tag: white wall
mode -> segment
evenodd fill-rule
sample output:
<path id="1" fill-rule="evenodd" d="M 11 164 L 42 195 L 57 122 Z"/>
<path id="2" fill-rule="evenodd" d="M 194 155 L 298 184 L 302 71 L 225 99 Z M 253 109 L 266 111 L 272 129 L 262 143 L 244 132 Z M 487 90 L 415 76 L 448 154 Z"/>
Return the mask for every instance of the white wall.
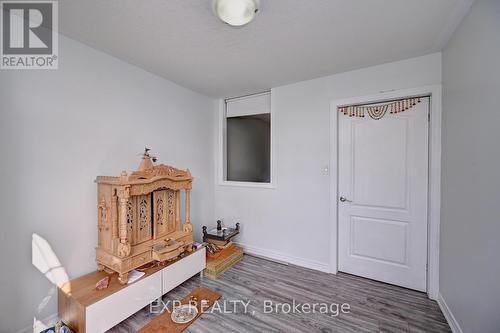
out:
<path id="1" fill-rule="evenodd" d="M 242 223 L 242 232 L 238 241 L 255 253 L 321 270 L 329 270 L 330 254 L 330 232 L 329 205 L 334 203 L 330 202 L 329 183 L 329 176 L 323 169 L 329 164 L 330 114 L 330 101 L 338 99 L 375 94 L 384 91 L 417 87 L 441 83 L 441 53 L 358 70 L 298 83 L 272 89 L 272 110 L 275 114 L 274 119 L 274 126 L 276 181 L 276 189 L 234 187 L 215 185 L 215 218 L 221 218 L 229 225 L 237 221 Z"/>
<path id="2" fill-rule="evenodd" d="M 32 323 L 34 318 L 44 318 L 56 312 L 57 294 L 54 287 L 31 263 L 31 249 L 32 233 L 37 233 L 48 241 L 70 278 L 95 270 L 96 223 L 96 186 L 93 181 L 97 175 L 118 175 L 121 170 L 135 170 L 141 160 L 137 154 L 146 146 L 150 147 L 161 162 L 184 168 L 189 167 L 195 179 L 192 195 L 192 218 L 196 235 L 200 234 L 200 225 L 207 223 L 205 218 L 213 216 L 213 178 L 212 129 L 214 101 L 71 40 L 60 37 L 60 69 L 53 71 L 0 71 L 0 133 L 1 151 L 0 174 L 1 194 L 0 207 L 1 291 L 0 332 L 13 332 Z"/>
<path id="3" fill-rule="evenodd" d="M 500 332 L 500 261 L 498 257 L 500 250 L 500 147 L 500 112 L 499 105 L 500 83 L 500 0 L 478 0 L 455 33 L 443 54 L 443 126 L 442 203 L 440 267 L 440 291 L 442 296 L 463 332 Z"/>
<path id="4" fill-rule="evenodd" d="M 195 178 L 192 200 L 192 218 L 197 236 L 202 224 L 212 224 L 217 217 L 231 224 L 237 221 L 242 223 L 241 242 L 256 252 L 301 265 L 327 270 L 330 261 L 329 190 L 329 175 L 322 170 L 329 164 L 330 100 L 441 83 L 441 53 L 297 83 L 272 89 L 272 99 L 275 127 L 276 189 L 266 189 L 214 186 L 215 164 L 213 143 L 215 118 L 214 101 L 61 36 L 60 45 L 60 69 L 55 71 L 0 71 L 1 204 L 0 215 L 3 229 L 0 235 L 2 277 L 0 287 L 1 293 L 0 332 L 11 332 L 30 324 L 34 317 L 43 318 L 56 312 L 55 288 L 31 263 L 31 233 L 37 233 L 48 241 L 71 279 L 95 269 L 94 250 L 96 243 L 96 204 L 94 179 L 96 175 L 116 175 L 123 169 L 132 170 L 138 165 L 140 153 L 145 145 L 150 146 L 161 161 L 176 166 L 190 168 Z"/>

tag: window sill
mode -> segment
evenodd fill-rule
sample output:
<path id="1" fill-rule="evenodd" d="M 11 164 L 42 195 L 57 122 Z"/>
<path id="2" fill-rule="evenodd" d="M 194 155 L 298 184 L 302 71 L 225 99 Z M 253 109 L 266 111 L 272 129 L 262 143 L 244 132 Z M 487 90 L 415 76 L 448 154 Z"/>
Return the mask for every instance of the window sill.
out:
<path id="1" fill-rule="evenodd" d="M 275 184 L 271 183 L 267 183 L 249 182 L 228 181 L 227 181 L 219 181 L 218 185 L 221 186 L 239 187 L 256 188 L 270 189 L 274 189 L 276 188 Z"/>

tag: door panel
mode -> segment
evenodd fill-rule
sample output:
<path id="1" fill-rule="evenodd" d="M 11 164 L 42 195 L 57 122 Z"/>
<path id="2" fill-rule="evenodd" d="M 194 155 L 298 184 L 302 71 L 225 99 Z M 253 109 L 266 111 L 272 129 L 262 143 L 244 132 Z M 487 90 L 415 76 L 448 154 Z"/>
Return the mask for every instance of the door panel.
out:
<path id="1" fill-rule="evenodd" d="M 404 265 L 407 264 L 406 248 L 407 240 L 407 223 L 405 222 L 352 216 L 350 229 L 351 235 L 351 242 L 350 255 L 371 260 L 377 260 L 383 262 L 400 264 Z"/>
<path id="2" fill-rule="evenodd" d="M 423 98 L 421 103 L 409 110 L 396 114 L 386 114 L 381 120 L 374 120 L 368 117 L 363 118 L 339 116 L 339 196 L 345 197 L 347 201 L 339 202 L 339 270 L 350 273 L 422 291 L 426 291 L 427 234 L 428 141 L 428 117 L 429 98 Z"/>
<path id="3" fill-rule="evenodd" d="M 177 199 L 176 201 L 177 191 L 172 190 L 168 189 L 166 190 L 161 190 L 153 192 L 154 210 L 155 239 L 162 237 L 172 232 L 176 231 L 176 223 Z"/>
<path id="4" fill-rule="evenodd" d="M 135 237 L 136 243 L 141 243 L 149 240 L 152 238 L 151 207 L 151 195 L 141 195 L 137 196 L 136 217 L 137 217 L 136 228 L 136 233 Z"/>
<path id="5" fill-rule="evenodd" d="M 406 135 L 408 131 L 408 118 L 392 118 L 390 119 L 374 121 L 370 119 L 362 122 L 352 122 L 352 143 L 351 147 L 353 159 L 353 171 L 351 176 L 353 185 L 353 197 L 356 203 L 367 206 L 405 209 L 407 205 L 407 159 L 406 154 L 408 142 Z"/>

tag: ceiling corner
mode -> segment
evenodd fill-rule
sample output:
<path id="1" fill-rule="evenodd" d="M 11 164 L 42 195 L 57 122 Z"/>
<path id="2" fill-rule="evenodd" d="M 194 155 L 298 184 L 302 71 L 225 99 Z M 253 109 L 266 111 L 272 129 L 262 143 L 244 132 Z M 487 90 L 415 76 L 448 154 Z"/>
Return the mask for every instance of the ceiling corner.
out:
<path id="1" fill-rule="evenodd" d="M 431 50 L 433 52 L 439 52 L 443 50 L 446 46 L 456 30 L 464 18 L 470 10 L 475 0 L 459 0 L 456 6 L 450 15 L 443 29 L 440 34 L 438 34 L 436 39 Z"/>

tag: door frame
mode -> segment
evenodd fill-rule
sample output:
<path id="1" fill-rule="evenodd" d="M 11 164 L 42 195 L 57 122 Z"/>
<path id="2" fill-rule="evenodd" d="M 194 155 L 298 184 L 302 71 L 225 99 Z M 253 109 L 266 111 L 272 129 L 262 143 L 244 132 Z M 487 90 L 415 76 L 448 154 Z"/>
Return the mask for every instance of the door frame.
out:
<path id="1" fill-rule="evenodd" d="M 437 300 L 439 289 L 439 243 L 441 196 L 441 141 L 442 99 L 442 85 L 429 85 L 415 88 L 389 91 L 371 95 L 355 97 L 344 99 L 332 100 L 330 104 L 330 222 L 331 229 L 330 236 L 330 272 L 334 274 L 338 272 L 338 155 L 338 106 L 352 104 L 377 102 L 414 96 L 430 95 L 429 109 L 430 118 L 429 127 L 429 171 L 428 204 L 427 271 L 427 294 L 430 299 Z"/>

